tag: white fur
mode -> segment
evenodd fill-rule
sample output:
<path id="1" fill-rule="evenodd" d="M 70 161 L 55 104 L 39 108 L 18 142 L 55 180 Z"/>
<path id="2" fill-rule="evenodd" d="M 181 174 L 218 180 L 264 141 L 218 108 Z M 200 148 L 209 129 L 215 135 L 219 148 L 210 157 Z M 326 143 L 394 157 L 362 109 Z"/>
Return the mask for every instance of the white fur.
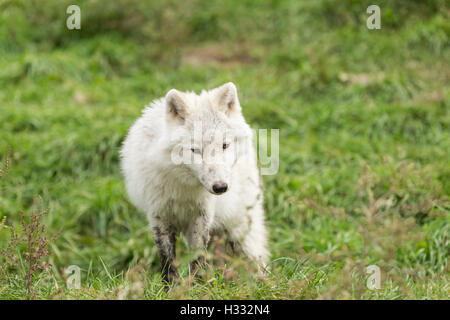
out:
<path id="1" fill-rule="evenodd" d="M 217 230 L 226 229 L 232 240 L 239 243 L 244 254 L 261 266 L 265 266 L 268 257 L 266 229 L 264 225 L 263 197 L 261 183 L 252 142 L 252 132 L 244 120 L 234 84 L 228 83 L 220 87 L 209 91 L 202 91 L 200 95 L 193 93 L 182 93 L 172 88 L 164 98 L 154 101 L 143 110 L 143 114 L 132 126 L 121 150 L 122 168 L 126 184 L 126 188 L 132 203 L 147 215 L 151 228 L 171 226 L 183 234 L 189 246 L 194 249 L 203 248 L 202 237 L 209 239 L 209 233 Z M 202 132 L 218 132 L 224 135 L 229 134 L 230 149 L 222 150 L 218 156 L 223 160 L 219 163 L 206 163 L 206 155 L 202 155 L 199 164 L 175 164 L 171 157 L 173 149 L 177 144 L 181 149 L 190 153 L 192 145 L 204 149 L 210 144 L 215 143 L 203 135 L 202 140 L 191 142 L 194 121 L 200 121 L 202 125 Z M 229 184 L 228 191 L 219 195 L 213 194 L 212 186 L 217 180 Z M 238 148 L 243 152 L 232 152 Z"/>

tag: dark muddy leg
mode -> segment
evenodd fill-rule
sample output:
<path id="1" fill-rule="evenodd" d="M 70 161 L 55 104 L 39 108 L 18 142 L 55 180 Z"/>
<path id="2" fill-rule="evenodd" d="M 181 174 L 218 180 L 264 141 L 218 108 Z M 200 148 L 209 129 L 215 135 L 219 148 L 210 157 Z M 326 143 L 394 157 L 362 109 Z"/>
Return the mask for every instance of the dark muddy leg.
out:
<path id="1" fill-rule="evenodd" d="M 164 283 L 168 284 L 174 281 L 178 280 L 178 271 L 174 264 L 174 262 L 176 255 L 175 242 L 176 244 L 176 232 L 174 228 L 161 225 L 155 226 L 152 230 L 155 243 L 158 248 L 160 257 L 161 269 L 163 279 Z"/>

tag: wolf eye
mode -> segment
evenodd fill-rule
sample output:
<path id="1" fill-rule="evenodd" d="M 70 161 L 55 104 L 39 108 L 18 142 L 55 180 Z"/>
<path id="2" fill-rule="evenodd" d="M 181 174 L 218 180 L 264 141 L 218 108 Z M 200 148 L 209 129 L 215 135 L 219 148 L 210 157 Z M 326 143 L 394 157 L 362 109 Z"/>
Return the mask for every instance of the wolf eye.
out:
<path id="1" fill-rule="evenodd" d="M 223 150 L 227 149 L 229 147 L 229 143 L 224 143 L 223 146 Z"/>
<path id="2" fill-rule="evenodd" d="M 195 154 L 201 154 L 201 153 L 200 149 L 196 148 L 191 148 L 191 151 Z"/>

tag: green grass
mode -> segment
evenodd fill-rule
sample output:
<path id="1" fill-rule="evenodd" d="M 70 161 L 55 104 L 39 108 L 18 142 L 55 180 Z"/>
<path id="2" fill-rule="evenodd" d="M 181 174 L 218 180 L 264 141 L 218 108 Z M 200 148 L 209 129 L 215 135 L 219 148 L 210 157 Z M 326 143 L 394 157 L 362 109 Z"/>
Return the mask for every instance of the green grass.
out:
<path id="1" fill-rule="evenodd" d="M 35 276 L 37 298 L 115 299 L 120 298 L 171 299 L 175 298 L 254 299 L 449 299 L 450 164 L 449 10 L 444 1 L 380 1 L 383 29 L 370 31 L 365 27 L 367 1 L 265 1 L 194 1 L 176 2 L 124 0 L 101 5 L 97 2 L 79 1 L 82 13 L 82 31 L 68 31 L 65 27 L 65 1 L 1 1 L 0 10 L 0 161 L 12 147 L 10 173 L 0 178 L 0 218 L 7 216 L 5 227 L 0 229 L 0 244 L 3 249 L 9 239 L 9 226 L 19 227 L 19 211 L 29 214 L 38 196 L 49 213 L 44 220 L 49 234 L 62 233 L 50 246 L 52 270 Z M 127 130 L 145 105 L 173 88 L 196 91 L 217 86 L 229 80 L 237 84 L 244 115 L 253 128 L 280 128 L 280 169 L 276 175 L 264 177 L 267 224 L 270 231 L 271 273 L 265 280 L 256 279 L 239 257 L 208 269 L 203 280 L 192 283 L 187 276 L 188 251 L 180 240 L 177 248 L 183 281 L 166 293 L 161 283 L 158 255 L 144 217 L 128 202 L 119 168 L 118 152 Z M 0 269 L 0 299 L 20 299 L 26 297 L 22 265 Z M 71 265 L 80 266 L 82 289 L 73 292 L 65 287 L 63 269 Z M 365 268 L 374 263 L 381 268 L 381 290 L 367 290 Z"/>

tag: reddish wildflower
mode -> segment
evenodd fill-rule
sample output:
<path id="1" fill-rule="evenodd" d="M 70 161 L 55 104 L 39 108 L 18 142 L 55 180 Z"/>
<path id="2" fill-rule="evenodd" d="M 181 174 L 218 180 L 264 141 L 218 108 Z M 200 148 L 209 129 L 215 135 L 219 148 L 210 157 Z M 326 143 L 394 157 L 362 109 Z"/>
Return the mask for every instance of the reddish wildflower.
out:
<path id="1" fill-rule="evenodd" d="M 6 249 L 0 249 L 0 253 L 11 266 L 18 268 L 20 260 L 19 257 L 23 257 L 23 264 L 25 275 L 27 298 L 33 300 L 36 296 L 36 291 L 34 287 L 33 280 L 34 276 L 39 272 L 46 272 L 51 268 L 51 264 L 43 260 L 45 257 L 50 255 L 48 248 L 49 242 L 55 240 L 59 233 L 49 238 L 46 234 L 46 226 L 42 224 L 41 219 L 48 211 L 39 212 L 32 210 L 30 221 L 26 221 L 24 212 L 20 212 L 21 219 L 19 224 L 23 227 L 19 235 L 11 225 L 11 237 Z"/>

